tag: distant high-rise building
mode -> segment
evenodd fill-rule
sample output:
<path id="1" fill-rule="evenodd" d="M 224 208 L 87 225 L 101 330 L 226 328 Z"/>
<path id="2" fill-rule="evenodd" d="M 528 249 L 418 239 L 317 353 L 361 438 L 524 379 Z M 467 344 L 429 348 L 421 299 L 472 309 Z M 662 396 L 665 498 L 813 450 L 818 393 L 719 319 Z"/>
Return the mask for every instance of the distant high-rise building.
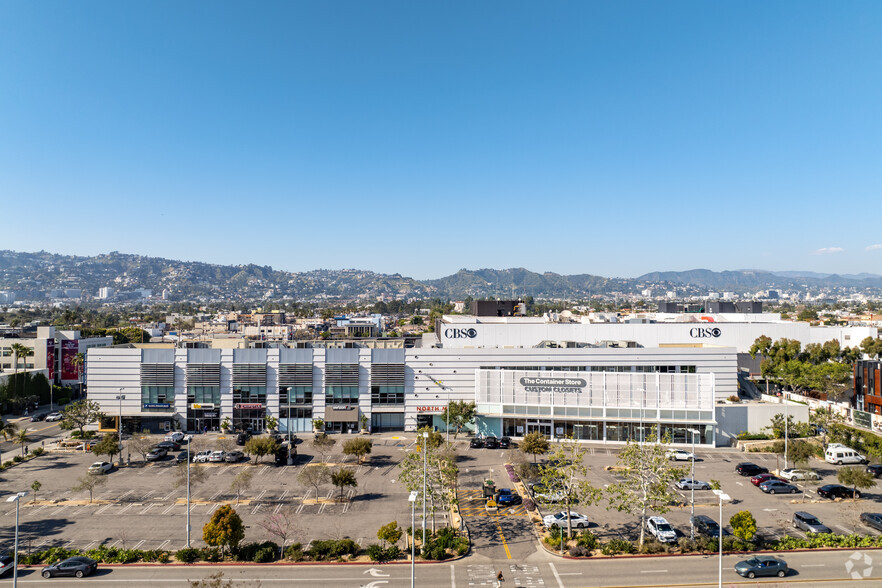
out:
<path id="1" fill-rule="evenodd" d="M 99 293 L 98 298 L 105 300 L 113 297 L 115 293 L 114 288 L 110 287 L 103 287 L 99 289 Z"/>
<path id="2" fill-rule="evenodd" d="M 15 302 L 15 292 L 11 291 L 0 291 L 0 303 L 10 304 Z"/>
<path id="3" fill-rule="evenodd" d="M 644 298 L 651 298 L 652 296 L 652 290 L 650 289 L 643 289 L 641 293 Z"/>

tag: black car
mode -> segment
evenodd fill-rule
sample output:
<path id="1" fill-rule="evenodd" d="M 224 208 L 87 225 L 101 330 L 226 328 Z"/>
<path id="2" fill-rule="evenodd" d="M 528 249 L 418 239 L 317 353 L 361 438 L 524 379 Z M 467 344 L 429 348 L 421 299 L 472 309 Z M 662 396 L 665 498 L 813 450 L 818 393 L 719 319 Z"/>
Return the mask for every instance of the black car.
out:
<path id="1" fill-rule="evenodd" d="M 736 472 L 742 476 L 754 476 L 763 473 L 768 473 L 768 469 L 766 468 L 750 462 L 744 462 L 738 464 L 735 469 Z"/>
<path id="2" fill-rule="evenodd" d="M 167 452 L 176 451 L 180 450 L 180 446 L 178 443 L 171 441 L 162 441 L 154 447 L 159 448 L 166 450 Z"/>
<path id="3" fill-rule="evenodd" d="M 14 566 L 14 560 L 12 556 L 8 555 L 0 556 L 0 577 L 3 577 L 6 573 L 11 571 Z"/>
<path id="4" fill-rule="evenodd" d="M 81 578 L 94 572 L 97 568 L 97 561 L 90 558 L 82 556 L 76 556 L 61 561 L 57 563 L 43 568 L 42 572 L 42 576 L 47 579 L 56 576 L 73 576 Z"/>
<path id="5" fill-rule="evenodd" d="M 484 446 L 484 440 L 478 437 L 475 437 L 471 439 L 470 444 L 470 448 L 483 448 Z"/>
<path id="6" fill-rule="evenodd" d="M 697 533 L 710 537 L 719 537 L 720 527 L 712 518 L 706 515 L 695 515 L 690 519 Z M 729 532 L 724 529 L 723 528 L 722 533 L 724 536 L 729 535 Z"/>
<path id="7" fill-rule="evenodd" d="M 484 439 L 484 448 L 491 449 L 499 449 L 499 443 L 498 439 L 494 436 L 490 436 Z"/>
<path id="8" fill-rule="evenodd" d="M 861 492 L 838 484 L 831 484 L 829 485 L 822 486 L 817 489 L 817 494 L 821 497 L 829 499 L 842 498 L 861 498 Z"/>
<path id="9" fill-rule="evenodd" d="M 246 431 L 238 433 L 236 440 L 236 444 L 240 446 L 244 446 L 249 439 L 251 438 L 251 434 Z"/>
<path id="10" fill-rule="evenodd" d="M 39 413 L 31 416 L 30 419 L 31 422 L 37 422 L 45 420 L 47 413 Z"/>
<path id="11" fill-rule="evenodd" d="M 288 454 L 289 448 L 288 443 L 281 445 L 275 453 L 274 458 L 275 464 L 280 466 L 283 465 L 287 465 Z M 292 444 L 290 447 L 291 456 L 292 458 L 296 457 L 297 453 L 296 446 Z"/>
<path id="12" fill-rule="evenodd" d="M 506 436 L 504 437 L 499 438 L 499 448 L 502 449 L 509 449 L 511 446 L 511 439 Z"/>
<path id="13" fill-rule="evenodd" d="M 176 463 L 182 463 L 190 460 L 190 456 L 189 451 L 185 450 L 186 451 L 181 451 L 176 457 Z"/>
<path id="14" fill-rule="evenodd" d="M 865 524 L 878 530 L 882 531 L 882 514 L 878 513 L 861 513 L 860 518 L 861 522 Z"/>
<path id="15" fill-rule="evenodd" d="M 874 476 L 874 478 L 878 478 L 882 477 L 882 464 L 877 464 L 875 465 L 869 465 L 866 467 L 866 471 Z"/>

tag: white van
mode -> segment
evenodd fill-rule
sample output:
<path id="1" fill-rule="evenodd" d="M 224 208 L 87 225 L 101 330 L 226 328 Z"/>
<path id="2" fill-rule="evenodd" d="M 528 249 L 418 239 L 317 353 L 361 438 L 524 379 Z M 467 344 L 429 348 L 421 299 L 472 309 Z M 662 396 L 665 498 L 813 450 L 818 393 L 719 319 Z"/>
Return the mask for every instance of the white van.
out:
<path id="1" fill-rule="evenodd" d="M 825 461 L 829 463 L 838 465 L 847 464 L 864 464 L 868 463 L 867 458 L 850 448 L 838 444 L 829 446 L 825 452 Z"/>

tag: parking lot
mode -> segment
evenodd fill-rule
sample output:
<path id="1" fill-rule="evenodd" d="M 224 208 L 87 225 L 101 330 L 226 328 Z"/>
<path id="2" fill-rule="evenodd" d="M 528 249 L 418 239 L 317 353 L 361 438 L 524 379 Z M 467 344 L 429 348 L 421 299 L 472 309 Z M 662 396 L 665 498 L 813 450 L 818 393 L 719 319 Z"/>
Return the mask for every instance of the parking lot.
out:
<path id="1" fill-rule="evenodd" d="M 106 484 L 95 490 L 93 503 L 89 504 L 89 493 L 70 490 L 92 462 L 107 459 L 90 453 L 53 451 L 43 456 L 2 472 L 4 493 L 25 490 L 30 492 L 20 508 L 20 533 L 23 546 L 30 549 L 58 546 L 91 548 L 101 544 L 149 549 L 178 549 L 186 545 L 186 487 L 175 487 L 176 466 L 172 455 L 162 461 L 144 465 L 133 457 L 133 467 L 114 468 L 106 477 Z M 376 529 L 392 520 L 398 520 L 403 527 L 409 526 L 410 510 L 406 492 L 401 485 L 394 483 L 407 441 L 392 436 L 386 437 L 373 436 L 373 452 L 365 464 L 357 465 L 352 457 L 341 455 L 341 437 L 325 461 L 332 465 L 339 464 L 354 468 L 359 486 L 344 492 L 344 502 L 335 501 L 339 491 L 329 484 L 322 486 L 318 497 L 313 488 L 303 486 L 297 479 L 300 471 L 314 461 L 310 440 L 298 445 L 299 454 L 293 466 L 274 466 L 270 455 L 263 464 L 247 461 L 235 464 L 193 464 L 191 468 L 204 468 L 208 473 L 207 480 L 191 489 L 191 543 L 200 547 L 202 527 L 219 506 L 231 501 L 246 525 L 246 541 L 273 539 L 258 524 L 267 516 L 288 508 L 296 514 L 296 532 L 293 541 L 349 537 L 362 544 L 376 543 Z M 14 505 L 4 503 L 0 510 L 0 543 L 11 546 L 15 512 Z M 242 492 L 239 505 L 235 506 L 236 494 L 231 485 L 234 477 L 246 467 L 254 475 L 249 489 Z M 30 486 L 35 479 L 42 484 L 35 504 Z"/>

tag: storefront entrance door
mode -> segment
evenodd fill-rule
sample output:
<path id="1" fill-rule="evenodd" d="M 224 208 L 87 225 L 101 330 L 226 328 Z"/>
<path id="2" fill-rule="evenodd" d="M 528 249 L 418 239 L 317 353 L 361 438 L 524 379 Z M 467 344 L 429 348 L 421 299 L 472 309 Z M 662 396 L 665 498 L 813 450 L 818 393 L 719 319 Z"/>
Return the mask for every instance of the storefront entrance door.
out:
<path id="1" fill-rule="evenodd" d="M 550 439 L 552 428 L 551 421 L 542 421 L 527 421 L 526 426 L 526 432 L 529 433 L 538 431 Z"/>

